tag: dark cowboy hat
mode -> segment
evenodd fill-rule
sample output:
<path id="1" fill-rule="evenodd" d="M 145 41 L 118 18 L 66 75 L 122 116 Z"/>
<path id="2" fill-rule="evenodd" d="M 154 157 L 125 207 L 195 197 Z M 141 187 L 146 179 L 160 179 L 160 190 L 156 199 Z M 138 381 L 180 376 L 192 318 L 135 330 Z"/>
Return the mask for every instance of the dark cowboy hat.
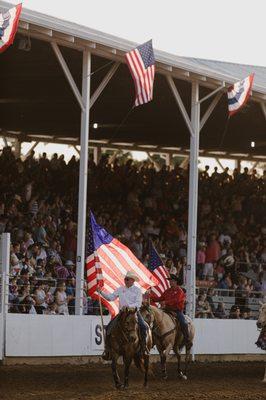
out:
<path id="1" fill-rule="evenodd" d="M 169 280 L 173 280 L 179 283 L 180 281 L 179 277 L 173 274 L 170 274 L 170 277 L 166 279 Z"/>

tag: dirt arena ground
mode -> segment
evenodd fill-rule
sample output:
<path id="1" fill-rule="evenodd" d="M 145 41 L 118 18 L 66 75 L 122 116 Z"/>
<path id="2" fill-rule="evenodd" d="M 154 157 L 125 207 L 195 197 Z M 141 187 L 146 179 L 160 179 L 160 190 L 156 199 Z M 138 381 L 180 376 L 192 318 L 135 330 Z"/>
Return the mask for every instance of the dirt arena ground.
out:
<path id="1" fill-rule="evenodd" d="M 195 363 L 191 368 L 188 381 L 179 381 L 176 377 L 174 364 L 168 364 L 169 377 L 166 382 L 160 379 L 157 365 L 152 366 L 153 371 L 150 377 L 148 389 L 143 389 L 141 373 L 133 367 L 131 371 L 130 389 L 118 391 L 113 388 L 110 367 L 105 365 L 71 366 L 67 365 L 57 366 L 0 366 L 0 400 L 7 400 L 48 400 L 85 400 L 89 399 L 102 400 L 130 399 L 141 400 L 147 399 L 152 400 L 192 399 L 211 400 L 233 399 L 250 400 L 266 399 L 266 385 L 261 382 L 264 370 L 263 363 L 253 362 L 235 363 L 212 363 L 208 364 Z"/>

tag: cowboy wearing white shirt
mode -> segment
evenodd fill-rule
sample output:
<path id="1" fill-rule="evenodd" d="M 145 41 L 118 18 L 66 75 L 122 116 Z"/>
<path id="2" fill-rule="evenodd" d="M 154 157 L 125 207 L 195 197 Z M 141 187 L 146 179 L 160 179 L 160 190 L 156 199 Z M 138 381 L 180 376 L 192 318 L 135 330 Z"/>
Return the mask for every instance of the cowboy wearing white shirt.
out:
<path id="1" fill-rule="evenodd" d="M 147 351 L 146 346 L 146 342 L 147 326 L 143 319 L 142 315 L 140 314 L 139 310 L 142 304 L 142 293 L 140 288 L 134 285 L 135 281 L 139 280 L 133 271 L 128 271 L 124 279 L 125 283 L 125 286 L 121 286 L 112 293 L 108 294 L 100 290 L 98 290 L 102 297 L 109 301 L 113 301 L 119 298 L 119 308 L 120 310 L 125 307 L 133 308 L 137 308 L 138 312 L 138 321 L 140 329 L 142 351 L 146 353 Z M 117 320 L 117 315 L 113 320 L 112 319 L 106 328 L 106 333 L 105 350 L 102 356 L 103 360 L 110 360 L 109 340 L 111 333 L 112 329 L 115 325 Z"/>

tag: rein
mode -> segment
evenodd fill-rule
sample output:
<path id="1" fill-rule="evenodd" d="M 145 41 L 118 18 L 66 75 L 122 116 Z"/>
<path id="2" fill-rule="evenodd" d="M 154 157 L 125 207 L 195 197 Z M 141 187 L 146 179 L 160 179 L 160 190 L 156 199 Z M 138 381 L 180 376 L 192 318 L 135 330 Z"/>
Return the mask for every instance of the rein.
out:
<path id="1" fill-rule="evenodd" d="M 153 326 L 152 329 L 153 334 L 162 340 L 169 335 L 176 331 L 176 326 L 172 329 L 168 331 L 161 335 L 157 332 L 159 328 L 159 325 L 163 322 L 164 316 L 164 312 L 163 312 L 161 320 L 157 323 L 156 322 L 156 326 Z M 154 319 L 154 321 L 156 321 L 155 314 L 152 310 L 153 309 L 150 309 L 150 313 L 153 315 Z"/>

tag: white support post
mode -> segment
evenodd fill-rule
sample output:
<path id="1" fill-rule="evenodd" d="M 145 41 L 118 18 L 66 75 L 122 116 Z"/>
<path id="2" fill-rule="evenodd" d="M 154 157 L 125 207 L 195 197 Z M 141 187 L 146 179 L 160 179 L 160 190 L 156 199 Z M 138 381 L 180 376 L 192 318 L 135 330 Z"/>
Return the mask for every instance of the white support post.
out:
<path id="1" fill-rule="evenodd" d="M 83 101 L 83 95 L 82 97 L 77 86 L 66 63 L 64 58 L 56 42 L 51 42 L 51 45 L 58 60 L 69 83 L 74 94 L 83 112 L 85 111 L 85 105 Z"/>
<path id="2" fill-rule="evenodd" d="M 149 160 L 154 164 L 155 169 L 157 172 L 160 171 L 160 166 L 157 162 L 157 161 L 154 160 L 152 154 L 151 156 L 150 152 L 146 152 L 147 155 Z"/>
<path id="3" fill-rule="evenodd" d="M 200 113 L 199 92 L 199 84 L 195 82 L 192 82 L 191 103 L 191 124 L 193 128 L 194 135 L 191 135 L 190 140 L 190 160 L 189 183 L 189 202 L 188 225 L 188 238 L 187 261 L 187 272 L 186 276 L 187 292 L 187 314 L 193 319 L 195 315 L 196 289 L 195 291 L 196 281 L 196 256 L 197 234 L 197 217 L 198 195 L 198 163 L 199 147 L 200 125 Z"/>
<path id="4" fill-rule="evenodd" d="M 21 156 L 21 142 L 17 139 L 15 139 L 14 146 L 14 152 L 16 159 L 20 158 Z"/>
<path id="5" fill-rule="evenodd" d="M 93 150 L 93 160 L 96 165 L 98 165 L 101 157 L 101 147 L 94 147 Z"/>
<path id="6" fill-rule="evenodd" d="M 187 126 L 189 130 L 191 136 L 193 136 L 194 135 L 192 125 L 182 100 L 176 86 L 172 77 L 167 75 L 166 78 L 171 89 L 175 99 L 179 107 Z"/>
<path id="7" fill-rule="evenodd" d="M 215 158 L 216 161 L 221 168 L 223 172 L 225 169 L 220 160 L 218 159 L 220 158 Z"/>
<path id="8" fill-rule="evenodd" d="M 254 171 L 258 165 L 259 163 L 259 161 L 258 161 L 254 162 L 254 163 L 251 170 Z"/>
<path id="9" fill-rule="evenodd" d="M 85 253 L 86 222 L 87 208 L 87 188 L 88 166 L 88 153 L 89 131 L 89 121 L 90 99 L 90 83 L 91 61 L 91 55 L 88 50 L 84 50 L 83 53 L 82 82 L 82 101 L 84 105 L 84 110 L 82 107 L 81 118 L 80 147 L 80 158 L 79 181 L 78 220 L 77 251 L 76 288 L 75 315 L 82 315 L 83 311 L 83 295 L 84 275 Z"/>
<path id="10" fill-rule="evenodd" d="M 5 147 L 8 147 L 8 143 L 6 138 L 7 137 L 3 136 L 3 139 Z"/>
<path id="11" fill-rule="evenodd" d="M 200 130 L 202 129 L 205 124 L 212 113 L 214 109 L 218 103 L 223 94 L 223 92 L 218 92 L 214 99 L 212 101 L 202 118 L 200 122 Z"/>
<path id="12" fill-rule="evenodd" d="M 266 104 L 263 102 L 260 103 L 263 114 L 266 120 Z"/>
<path id="13" fill-rule="evenodd" d="M 9 276 L 10 254 L 10 233 L 4 233 L 1 237 L 1 252 L 0 250 L 1 256 L 1 294 L 0 325 L 0 360 L 3 360 L 5 356 L 6 326 L 6 316 L 8 312 L 8 307 L 9 285 Z"/>
<path id="14" fill-rule="evenodd" d="M 92 107 L 103 91 L 119 67 L 120 63 L 116 62 L 111 68 L 103 79 L 102 81 L 92 95 L 90 101 L 90 108 Z"/>
<path id="15" fill-rule="evenodd" d="M 40 142 L 35 142 L 30 148 L 24 156 L 23 158 L 26 159 L 30 154 L 36 147 L 39 143 Z"/>
<path id="16" fill-rule="evenodd" d="M 166 157 L 165 161 L 166 159 L 166 166 L 171 168 L 172 164 L 172 154 L 170 153 L 166 153 L 165 155 Z"/>
<path id="17" fill-rule="evenodd" d="M 80 155 L 80 151 L 75 144 L 74 146 L 73 144 L 73 147 L 77 153 L 78 155 L 79 157 Z"/>

